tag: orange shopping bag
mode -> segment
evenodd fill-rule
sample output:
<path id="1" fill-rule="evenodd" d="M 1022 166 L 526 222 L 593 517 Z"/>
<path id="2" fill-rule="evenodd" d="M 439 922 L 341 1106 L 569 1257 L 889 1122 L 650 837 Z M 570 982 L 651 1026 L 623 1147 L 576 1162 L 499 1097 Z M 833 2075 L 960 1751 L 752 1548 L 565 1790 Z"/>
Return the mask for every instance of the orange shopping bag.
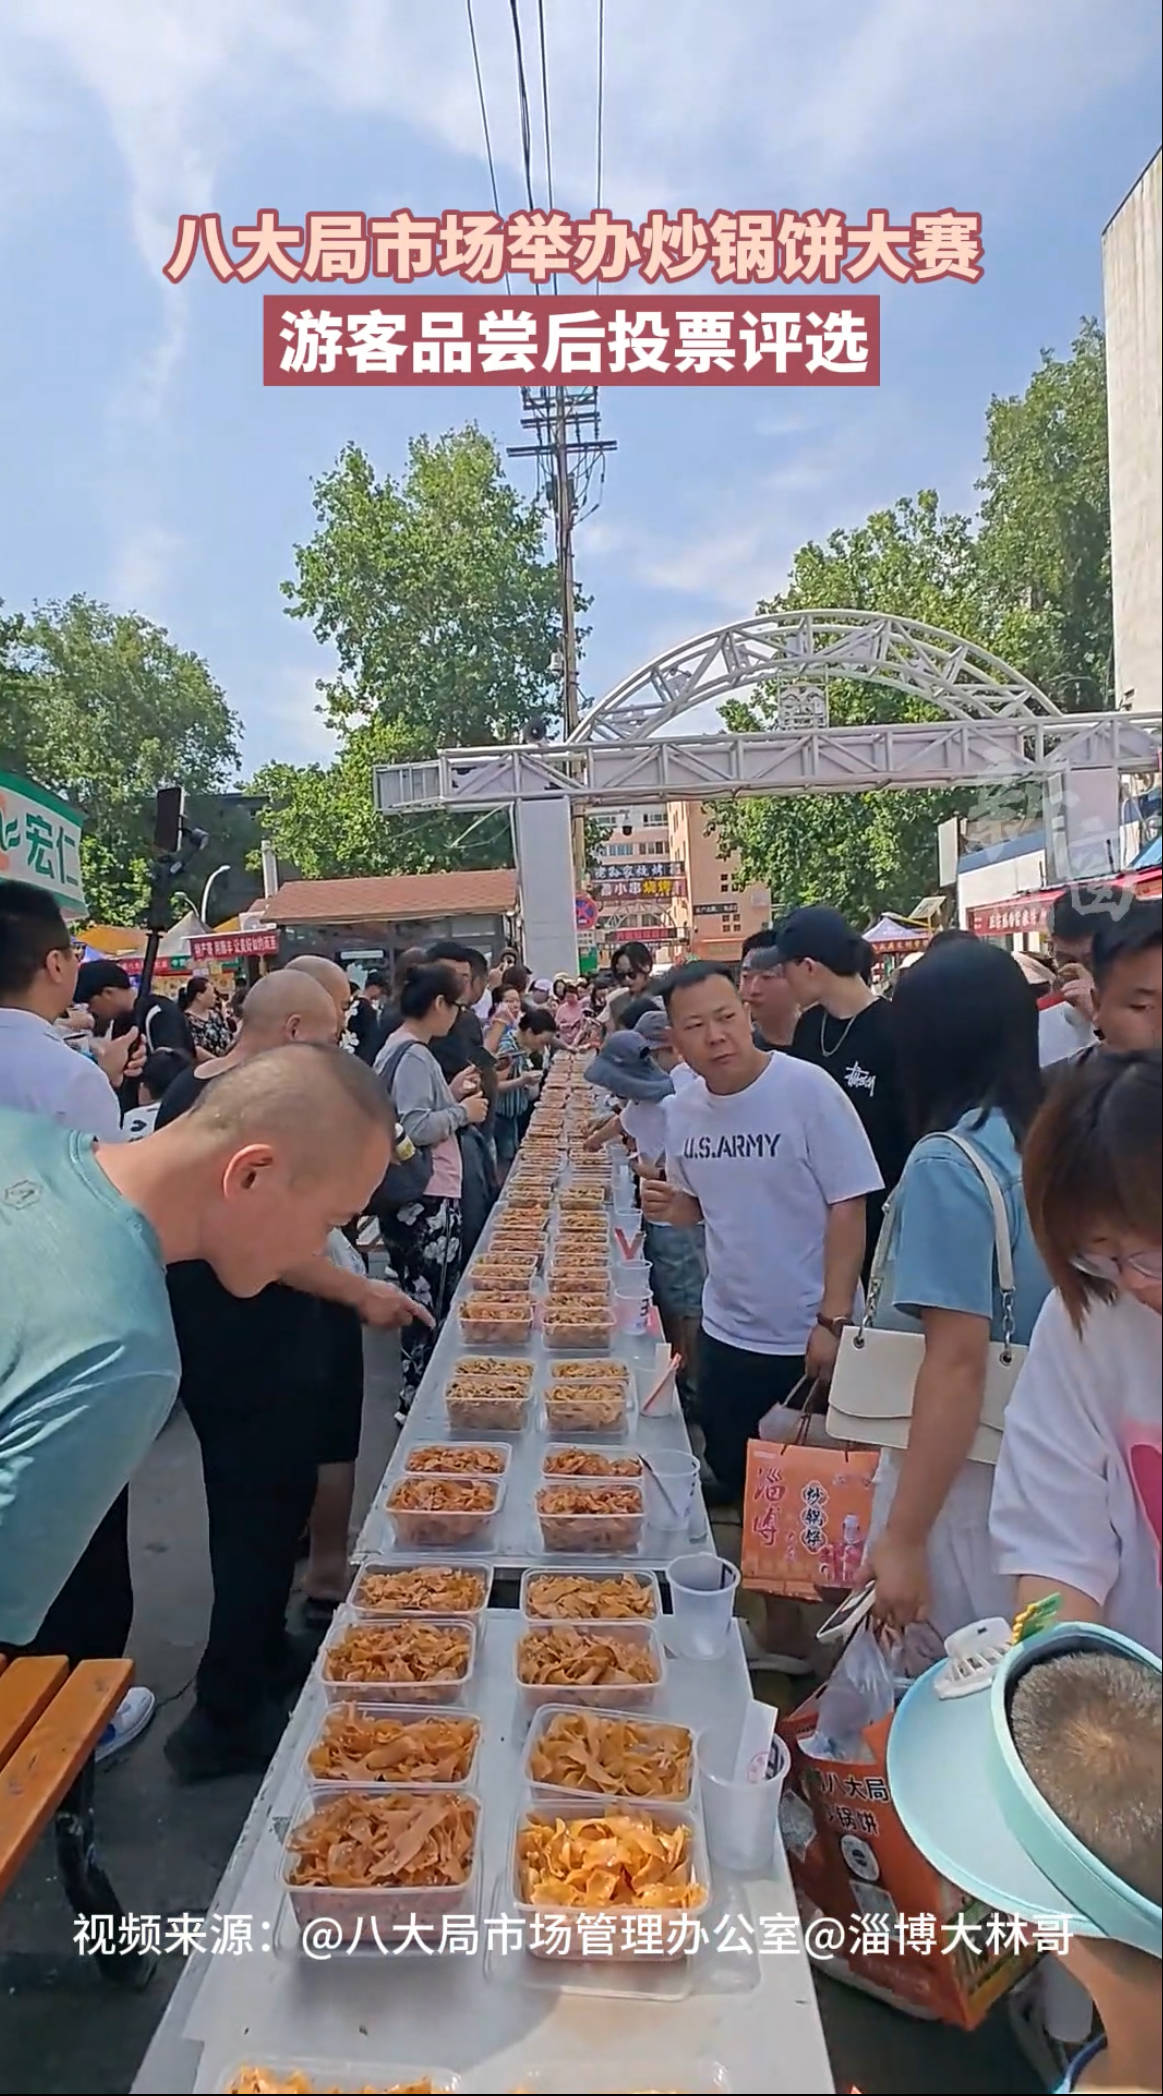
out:
<path id="1" fill-rule="evenodd" d="M 748 1444 L 742 1527 L 741 1571 L 745 1586 L 794 1599 L 817 1599 L 820 1590 L 850 1590 L 860 1579 L 870 1523 L 874 1473 L 879 1459 L 879 1450 L 852 1450 L 840 1444 L 810 1445 L 801 1440 L 784 1443 L 758 1440 Z M 809 1413 L 804 1409 L 804 1433 L 808 1432 Z"/>

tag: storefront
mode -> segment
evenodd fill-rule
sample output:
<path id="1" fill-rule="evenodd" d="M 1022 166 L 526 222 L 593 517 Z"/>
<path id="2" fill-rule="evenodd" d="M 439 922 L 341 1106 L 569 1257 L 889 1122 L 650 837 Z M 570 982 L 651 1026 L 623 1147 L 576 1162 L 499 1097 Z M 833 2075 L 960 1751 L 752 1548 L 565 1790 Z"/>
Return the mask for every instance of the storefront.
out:
<path id="1" fill-rule="evenodd" d="M 966 915 L 966 928 L 980 937 L 1010 943 L 1020 939 L 1025 943 L 1027 935 L 1047 932 L 1050 909 L 1054 901 L 1063 891 L 1063 885 L 1059 885 L 968 908 Z M 1158 898 L 1163 892 L 1163 869 L 1149 867 L 1121 874 L 1111 885 L 1114 890 L 1128 890 L 1140 899 Z"/>
<path id="2" fill-rule="evenodd" d="M 85 903 L 80 848 L 83 820 L 77 809 L 28 779 L 0 772 L 0 877 L 15 880 L 49 891 L 69 917 L 84 915 Z"/>

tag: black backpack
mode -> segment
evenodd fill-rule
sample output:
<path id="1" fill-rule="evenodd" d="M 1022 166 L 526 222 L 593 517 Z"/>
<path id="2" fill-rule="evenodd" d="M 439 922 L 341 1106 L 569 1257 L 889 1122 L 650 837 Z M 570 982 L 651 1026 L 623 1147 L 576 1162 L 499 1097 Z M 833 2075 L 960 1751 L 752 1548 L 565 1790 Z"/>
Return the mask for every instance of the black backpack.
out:
<path id="1" fill-rule="evenodd" d="M 430 1147 L 413 1146 L 412 1155 L 404 1159 L 395 1157 L 368 1203 L 369 1212 L 380 1220 L 422 1200 L 430 1181 L 433 1167 Z M 403 1057 L 415 1043 L 408 1041 L 399 1045 L 387 1059 L 378 1073 L 390 1097 L 393 1079 Z"/>

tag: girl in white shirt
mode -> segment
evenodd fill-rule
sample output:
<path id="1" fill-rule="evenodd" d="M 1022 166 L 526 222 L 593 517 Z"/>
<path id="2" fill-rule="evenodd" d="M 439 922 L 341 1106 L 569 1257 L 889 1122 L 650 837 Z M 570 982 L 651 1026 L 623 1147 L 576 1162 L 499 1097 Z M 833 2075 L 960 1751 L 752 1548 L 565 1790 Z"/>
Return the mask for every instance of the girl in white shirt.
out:
<path id="1" fill-rule="evenodd" d="M 1161 1196 L 1161 1061 L 1157 1051 L 1118 1056 L 1097 1050 L 1062 1076 L 1032 1127 L 1025 1150 L 1024 1175 L 1030 1221 L 1056 1288 L 1045 1304 L 1009 1407 L 994 1487 L 990 1527 L 999 1570 L 1017 1579 L 1017 1607 L 1054 1591 L 1061 1594 L 1064 1619 L 1102 1622 L 1160 1654 L 1161 1310 L 1163 1303 Z"/>

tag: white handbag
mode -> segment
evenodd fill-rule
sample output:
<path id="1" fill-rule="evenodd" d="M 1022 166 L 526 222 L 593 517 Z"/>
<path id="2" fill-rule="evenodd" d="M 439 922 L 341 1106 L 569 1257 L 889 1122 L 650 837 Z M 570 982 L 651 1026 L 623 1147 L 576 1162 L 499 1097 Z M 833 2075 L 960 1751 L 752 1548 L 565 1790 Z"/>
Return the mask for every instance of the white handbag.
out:
<path id="1" fill-rule="evenodd" d="M 894 1201 L 889 1201 L 871 1268 L 863 1317 L 858 1325 L 844 1329 L 832 1379 L 826 1422 L 829 1435 L 838 1440 L 901 1450 L 908 1445 L 916 1377 L 924 1357 L 925 1341 L 921 1333 L 875 1329 L 875 1317 L 894 1231 Z M 943 1139 L 954 1143 L 969 1159 L 987 1188 L 994 1220 L 996 1270 L 1001 1296 L 1002 1340 L 989 1342 L 985 1385 L 980 1422 L 967 1459 L 994 1466 L 999 1457 L 1005 1410 L 1027 1350 L 1014 1342 L 1014 1278 L 1011 1240 L 1004 1198 L 995 1176 L 974 1145 L 957 1134 L 943 1130 Z"/>

